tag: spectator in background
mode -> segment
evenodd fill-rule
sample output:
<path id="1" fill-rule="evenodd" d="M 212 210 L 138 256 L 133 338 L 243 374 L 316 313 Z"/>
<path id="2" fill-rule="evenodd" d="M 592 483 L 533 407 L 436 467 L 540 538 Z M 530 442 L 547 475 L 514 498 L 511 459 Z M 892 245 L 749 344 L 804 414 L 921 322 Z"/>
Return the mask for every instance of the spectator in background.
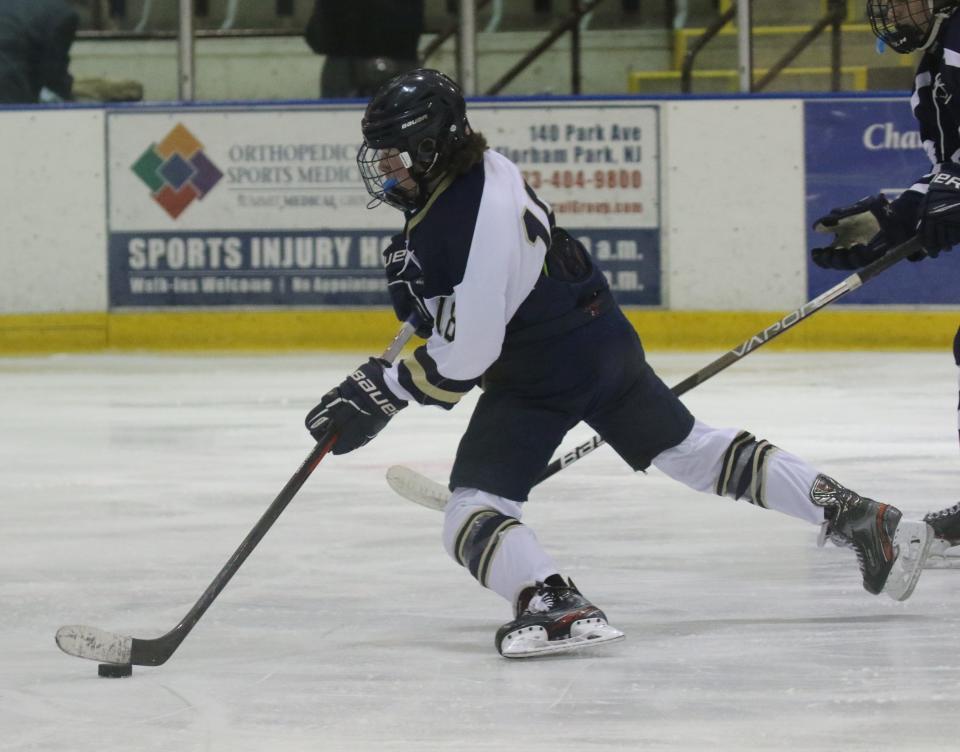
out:
<path id="1" fill-rule="evenodd" d="M 321 75 L 320 96 L 324 98 L 369 98 L 388 80 L 401 73 L 419 67 L 417 49 L 424 22 L 424 0 L 316 0 L 314 10 L 303 35 L 314 53 L 326 56 Z"/>
<path id="2" fill-rule="evenodd" d="M 79 24 L 79 16 L 68 0 L 0 0 L 0 104 L 23 104 L 40 102 L 43 91 L 43 101 L 68 100 L 72 98 L 72 77 L 68 71 L 70 50 Z"/>

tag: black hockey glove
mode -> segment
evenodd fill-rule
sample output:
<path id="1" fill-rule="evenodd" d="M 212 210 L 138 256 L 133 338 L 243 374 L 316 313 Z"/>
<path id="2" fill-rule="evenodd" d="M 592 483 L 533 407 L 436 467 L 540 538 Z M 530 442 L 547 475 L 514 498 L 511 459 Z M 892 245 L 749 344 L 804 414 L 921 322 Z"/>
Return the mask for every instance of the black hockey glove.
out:
<path id="1" fill-rule="evenodd" d="M 345 454 L 366 444 L 378 434 L 398 411 L 406 406 L 407 402 L 394 396 L 384 382 L 384 367 L 388 365 L 387 361 L 372 358 L 343 381 L 339 386 L 326 393 L 320 403 L 309 412 L 305 421 L 306 427 L 316 441 L 320 441 L 326 438 L 331 430 L 340 434 L 331 451 L 336 455 Z"/>
<path id="2" fill-rule="evenodd" d="M 935 257 L 942 251 L 951 250 L 954 245 L 960 243 L 960 165 L 951 162 L 942 166 L 941 171 L 935 174 L 929 185 L 929 189 L 920 206 L 919 236 L 928 256 Z"/>
<path id="3" fill-rule="evenodd" d="M 391 300 L 398 320 L 406 321 L 412 313 L 416 312 L 420 322 L 416 332 L 417 336 L 426 339 L 430 337 L 434 323 L 433 319 L 423 302 L 424 281 L 421 267 L 415 256 L 407 248 L 404 234 L 398 234 L 392 238 L 391 242 L 383 252 L 385 271 Z"/>
<path id="4" fill-rule="evenodd" d="M 905 201 L 901 206 L 899 198 L 895 203 L 889 202 L 883 194 L 862 199 L 849 207 L 832 209 L 830 213 L 814 222 L 813 229 L 818 232 L 832 232 L 836 234 L 830 246 L 811 249 L 813 262 L 824 269 L 855 270 L 867 265 L 879 258 L 891 248 L 908 239 L 912 234 L 914 223 L 910 216 L 911 208 Z"/>

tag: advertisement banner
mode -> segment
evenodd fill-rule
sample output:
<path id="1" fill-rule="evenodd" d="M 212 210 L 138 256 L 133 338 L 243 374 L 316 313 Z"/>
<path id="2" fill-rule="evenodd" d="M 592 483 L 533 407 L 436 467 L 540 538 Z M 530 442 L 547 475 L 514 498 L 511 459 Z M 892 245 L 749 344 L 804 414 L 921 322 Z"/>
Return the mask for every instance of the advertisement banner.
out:
<path id="1" fill-rule="evenodd" d="M 893 199 L 931 169 L 907 98 L 896 99 L 816 100 L 805 102 L 805 129 L 807 189 L 808 248 L 829 245 L 832 236 L 812 231 L 812 224 L 833 208 L 847 206 L 866 196 L 882 192 Z M 953 253 L 919 263 L 902 263 L 841 300 L 839 304 L 957 304 L 960 300 L 960 257 Z M 836 284 L 851 272 L 825 271 L 808 261 L 808 297 L 813 297 Z"/>
<path id="2" fill-rule="evenodd" d="M 108 184 L 108 270 L 110 307 L 350 305 L 388 305 L 379 252 L 404 223 L 398 211 L 384 205 L 372 209 L 355 163 L 361 107 L 307 107 L 119 110 L 107 112 Z M 516 102 L 496 106 L 480 103 L 471 106 L 471 121 L 493 147 L 517 163 L 531 187 L 555 209 L 558 224 L 568 228 L 590 248 L 623 304 L 660 305 L 661 297 L 658 109 L 619 102 L 544 106 Z"/>

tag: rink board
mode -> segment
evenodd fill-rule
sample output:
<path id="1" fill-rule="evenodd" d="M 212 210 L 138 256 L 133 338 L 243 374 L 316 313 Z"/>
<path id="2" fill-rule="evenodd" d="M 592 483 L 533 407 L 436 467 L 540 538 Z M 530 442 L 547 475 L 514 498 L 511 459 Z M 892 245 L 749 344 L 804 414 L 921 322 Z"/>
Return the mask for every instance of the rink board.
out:
<path id="1" fill-rule="evenodd" d="M 131 311 L 102 314 L 40 314 L 0 317 L 0 354 L 103 350 L 148 351 L 206 350 L 211 351 L 348 350 L 378 353 L 396 332 L 398 324 L 391 310 L 377 309 L 237 311 Z M 838 310 L 822 312 L 774 340 L 768 348 L 786 350 L 912 350 L 931 349 L 948 351 L 957 328 L 958 314 L 951 311 L 884 311 Z M 647 350 L 729 350 L 780 320 L 785 312 L 650 311 L 628 307 L 626 314 L 638 331 Z"/>
<path id="2" fill-rule="evenodd" d="M 0 193 L 11 211 L 1 246 L 6 273 L 0 277 L 0 353 L 121 349 L 377 348 L 394 324 L 380 278 L 379 251 L 398 226 L 399 215 L 387 207 L 370 210 L 354 163 L 358 106 L 242 104 L 0 111 L 0 140 L 20 144 L 31 159 L 10 159 Z M 818 241 L 807 228 L 818 213 L 875 190 L 900 191 L 927 168 L 904 99 L 876 96 L 852 98 L 551 99 L 483 100 L 473 103 L 474 121 L 493 145 L 518 163 L 526 178 L 592 252 L 649 346 L 725 349 L 769 325 L 844 277 L 811 267 L 807 249 Z M 960 253 L 919 264 L 903 263 L 781 339 L 777 347 L 942 347 L 954 330 L 960 303 Z"/>

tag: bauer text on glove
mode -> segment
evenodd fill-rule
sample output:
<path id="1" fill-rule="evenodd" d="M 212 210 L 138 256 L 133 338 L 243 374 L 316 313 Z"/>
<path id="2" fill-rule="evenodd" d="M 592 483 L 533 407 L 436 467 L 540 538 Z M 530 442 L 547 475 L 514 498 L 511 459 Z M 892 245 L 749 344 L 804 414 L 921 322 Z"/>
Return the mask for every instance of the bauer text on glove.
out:
<path id="1" fill-rule="evenodd" d="M 954 245 L 960 243 L 960 165 L 949 163 L 943 165 L 940 171 L 934 175 L 930 182 L 928 191 L 921 204 L 919 235 L 924 248 L 930 257 L 936 257 L 940 251 L 950 250 Z"/>
<path id="2" fill-rule="evenodd" d="M 384 382 L 384 368 L 387 362 L 372 357 L 368 362 L 362 365 L 338 386 L 325 394 L 320 403 L 309 412 L 305 421 L 307 428 L 316 441 L 326 440 L 333 432 L 339 435 L 332 449 L 333 454 L 345 454 L 364 445 L 374 438 L 397 412 L 406 406 L 407 402 L 394 396 Z"/>

